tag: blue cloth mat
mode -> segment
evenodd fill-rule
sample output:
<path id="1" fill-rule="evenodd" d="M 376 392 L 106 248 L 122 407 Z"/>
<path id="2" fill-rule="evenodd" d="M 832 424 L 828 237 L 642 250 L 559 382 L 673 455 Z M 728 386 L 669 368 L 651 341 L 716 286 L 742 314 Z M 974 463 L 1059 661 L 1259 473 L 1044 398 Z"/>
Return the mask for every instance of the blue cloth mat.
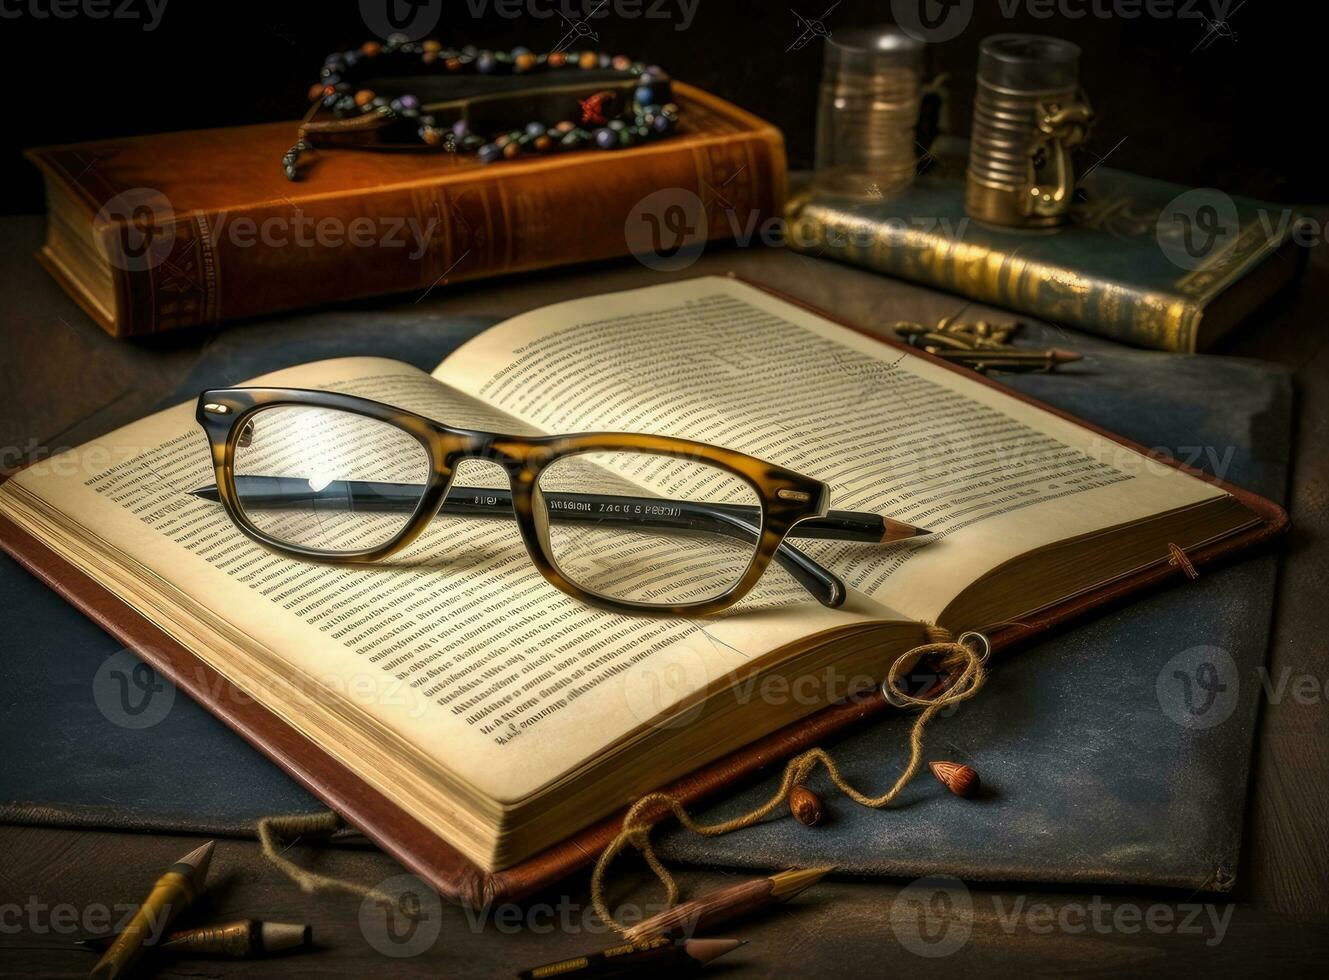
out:
<path id="1" fill-rule="evenodd" d="M 810 829 L 784 818 L 719 838 L 700 838 L 680 829 L 662 834 L 656 849 L 668 859 L 706 865 L 759 868 L 834 865 L 845 872 L 912 877 L 946 873 L 973 880 L 1127 883 L 1226 891 L 1236 879 L 1247 783 L 1275 586 L 1277 557 L 1265 553 L 1120 608 L 1003 657 L 980 696 L 932 723 L 925 737 L 925 759 L 964 762 L 979 772 L 984 788 L 979 798 L 961 801 L 924 770 L 886 811 L 863 808 L 843 797 L 820 769 L 806 784 L 823 798 L 826 825 Z M 1086 359 L 1055 375 L 998 375 L 1005 384 L 1276 501 L 1284 500 L 1291 453 L 1292 385 L 1285 370 L 1247 360 L 1136 351 L 1043 327 L 1026 336 L 1079 349 Z M 828 746 L 849 782 L 871 796 L 886 791 L 906 763 L 910 715 L 898 714 Z M 724 819 L 752 808 L 775 792 L 778 774 L 697 814 L 704 822 Z"/>
<path id="2" fill-rule="evenodd" d="M 981 697 L 934 723 L 926 757 L 968 762 L 980 771 L 986 788 L 979 799 L 959 801 L 924 773 L 887 812 L 859 809 L 814 776 L 830 814 L 825 825 L 812 830 L 785 818 L 721 838 L 700 839 L 681 831 L 661 834 L 660 851 L 673 860 L 733 867 L 834 864 L 847 871 L 910 876 L 946 872 L 973 879 L 1121 882 L 1226 889 L 1234 878 L 1277 559 L 1265 554 L 1103 615 L 1003 659 Z M 0 604 L 25 614 L 8 617 L 0 675 L 9 757 L 0 771 L 0 820 L 245 835 L 264 814 L 318 810 L 322 806 L 199 706 L 172 690 L 109 637 L 5 557 L 0 560 Z M 1283 499 L 1289 462 L 1292 394 L 1287 372 L 1254 361 L 1141 352 L 1031 324 L 1027 341 L 1074 346 L 1086 359 L 1055 375 L 1000 375 L 1009 385 L 1277 500 Z M 401 359 L 426 369 L 491 322 L 477 318 L 447 321 L 362 313 L 325 313 L 231 329 L 210 346 L 172 401 L 277 368 L 326 357 L 371 354 Z M 887 719 L 828 746 L 856 786 L 878 793 L 893 780 L 904 758 L 907 717 Z M 704 813 L 715 818 L 744 809 L 772 792 L 769 779 L 737 793 Z"/>

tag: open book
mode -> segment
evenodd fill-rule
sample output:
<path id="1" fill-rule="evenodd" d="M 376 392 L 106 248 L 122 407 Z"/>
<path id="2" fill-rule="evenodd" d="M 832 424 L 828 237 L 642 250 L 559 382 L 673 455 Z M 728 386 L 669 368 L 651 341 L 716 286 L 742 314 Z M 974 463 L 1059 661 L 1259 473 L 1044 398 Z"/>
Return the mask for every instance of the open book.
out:
<path id="1" fill-rule="evenodd" d="M 927 528 L 933 534 L 892 544 L 801 539 L 797 545 L 847 584 L 849 598 L 836 609 L 816 601 L 774 562 L 753 592 L 722 615 L 701 621 L 617 614 L 578 601 L 550 587 L 530 562 L 510 523 L 442 513 L 408 550 L 375 565 L 329 565 L 277 555 L 242 535 L 217 503 L 192 492 L 215 481 L 207 445 L 190 401 L 24 470 L 0 487 L 0 514 L 114 595 L 424 828 L 485 870 L 505 868 L 549 847 L 649 791 L 845 697 L 878 685 L 895 660 L 923 642 L 928 622 L 959 632 L 1000 630 L 1131 580 L 1266 522 L 1242 497 L 930 357 L 878 341 L 734 279 L 703 278 L 553 305 L 498 324 L 451 354 L 430 375 L 397 361 L 345 358 L 292 367 L 247 383 L 347 391 L 464 427 L 529 434 L 611 430 L 668 434 L 726 446 L 826 481 L 836 509 L 878 514 Z M 455 482 L 470 487 L 505 487 L 506 476 L 486 462 L 467 461 Z M 669 497 L 645 475 L 634 486 L 641 497 Z"/>

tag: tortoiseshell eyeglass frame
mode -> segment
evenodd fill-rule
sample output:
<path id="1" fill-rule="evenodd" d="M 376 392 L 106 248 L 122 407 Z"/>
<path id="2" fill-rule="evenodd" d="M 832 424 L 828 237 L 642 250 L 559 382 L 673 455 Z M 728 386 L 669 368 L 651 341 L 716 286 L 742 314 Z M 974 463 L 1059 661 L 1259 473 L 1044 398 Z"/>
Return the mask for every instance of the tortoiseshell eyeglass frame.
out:
<path id="1" fill-rule="evenodd" d="M 305 559 L 346 563 L 380 561 L 408 547 L 426 528 L 446 502 L 458 464 L 470 458 L 496 462 L 508 475 L 511 495 L 500 502 L 505 514 L 484 513 L 479 516 L 513 516 L 532 562 L 547 581 L 563 592 L 585 602 L 621 612 L 697 616 L 713 615 L 737 603 L 753 588 L 774 558 L 825 606 L 840 606 L 847 594 L 840 579 L 784 540 L 795 526 L 807 521 L 798 536 L 880 541 L 880 527 L 860 526 L 859 518 L 881 521 L 873 516 L 837 512 L 828 517 L 829 489 L 823 482 L 735 451 L 703 443 L 658 435 L 608 432 L 532 437 L 457 428 L 409 411 L 361 397 L 320 390 L 248 387 L 206 390 L 199 397 L 195 416 L 209 439 L 218 498 L 235 525 L 250 538 L 274 551 Z M 734 505 L 697 503 L 693 508 L 711 522 L 708 530 L 724 532 L 720 522 L 743 533 L 729 535 L 757 539 L 754 555 L 739 579 L 724 593 L 698 602 L 650 603 L 614 598 L 584 589 L 560 571 L 548 538 L 549 508 L 540 501 L 539 476 L 554 461 L 589 452 L 642 452 L 705 463 L 735 476 L 753 489 L 760 503 L 760 525 L 732 517 L 732 512 L 752 509 Z M 357 551 L 333 552 L 312 549 L 271 537 L 249 520 L 236 489 L 234 462 L 248 423 L 260 412 L 285 405 L 347 412 L 392 425 L 419 441 L 429 458 L 430 472 L 422 493 L 401 530 L 381 546 Z M 394 487 L 390 484 L 363 484 L 368 487 Z M 460 505 L 457 513 L 474 512 Z"/>

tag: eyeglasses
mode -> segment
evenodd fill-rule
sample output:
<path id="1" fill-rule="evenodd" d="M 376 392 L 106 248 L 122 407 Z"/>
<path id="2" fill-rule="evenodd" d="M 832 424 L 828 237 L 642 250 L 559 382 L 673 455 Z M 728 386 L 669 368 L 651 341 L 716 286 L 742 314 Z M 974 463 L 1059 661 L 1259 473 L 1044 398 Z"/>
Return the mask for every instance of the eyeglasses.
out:
<path id="1" fill-rule="evenodd" d="M 824 483 L 738 452 L 692 441 L 648 434 L 602 433 L 531 437 L 457 428 L 372 400 L 333 392 L 280 388 L 236 388 L 204 391 L 195 414 L 209 439 L 217 484 L 193 491 L 202 498 L 220 501 L 237 527 L 256 542 L 288 556 L 333 561 L 379 561 L 409 546 L 437 515 L 514 521 L 531 560 L 549 582 L 572 597 L 620 611 L 707 616 L 735 604 L 751 590 L 773 559 L 824 606 L 840 606 L 847 592 L 838 577 L 790 543 L 787 537 L 885 543 L 927 532 L 878 515 L 828 510 L 829 489 Z M 507 488 L 454 485 L 458 468 L 467 460 L 488 460 L 505 470 Z"/>

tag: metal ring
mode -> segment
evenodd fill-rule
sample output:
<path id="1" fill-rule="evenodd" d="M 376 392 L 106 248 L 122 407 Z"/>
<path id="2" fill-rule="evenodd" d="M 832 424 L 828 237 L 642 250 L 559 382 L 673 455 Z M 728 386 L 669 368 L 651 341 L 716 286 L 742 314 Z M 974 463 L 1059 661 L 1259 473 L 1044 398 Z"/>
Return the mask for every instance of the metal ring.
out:
<path id="1" fill-rule="evenodd" d="M 887 675 L 880 686 L 883 698 L 893 707 L 902 708 L 912 706 L 926 706 L 932 699 L 916 698 L 895 687 L 896 674 L 902 661 L 898 659 L 893 662 Z M 991 653 L 991 644 L 986 635 L 975 631 L 967 631 L 959 636 L 956 641 L 972 650 L 977 656 L 978 665 L 985 665 Z"/>
<path id="2" fill-rule="evenodd" d="M 979 664 L 986 664 L 991 654 L 991 644 L 986 635 L 975 631 L 968 631 L 961 634 L 956 640 L 960 644 L 974 648 L 969 641 L 976 640 L 980 651 L 978 658 Z"/>
<path id="3" fill-rule="evenodd" d="M 904 708 L 922 703 L 920 699 L 916 699 L 896 686 L 897 674 L 904 659 L 900 657 L 893 661 L 884 680 L 881 685 L 883 696 L 888 703 L 897 708 Z"/>
<path id="4" fill-rule="evenodd" d="M 908 707 L 909 703 L 901 700 L 897 700 L 895 690 L 892 685 L 890 675 L 880 685 L 884 700 L 893 707 L 900 708 Z"/>

